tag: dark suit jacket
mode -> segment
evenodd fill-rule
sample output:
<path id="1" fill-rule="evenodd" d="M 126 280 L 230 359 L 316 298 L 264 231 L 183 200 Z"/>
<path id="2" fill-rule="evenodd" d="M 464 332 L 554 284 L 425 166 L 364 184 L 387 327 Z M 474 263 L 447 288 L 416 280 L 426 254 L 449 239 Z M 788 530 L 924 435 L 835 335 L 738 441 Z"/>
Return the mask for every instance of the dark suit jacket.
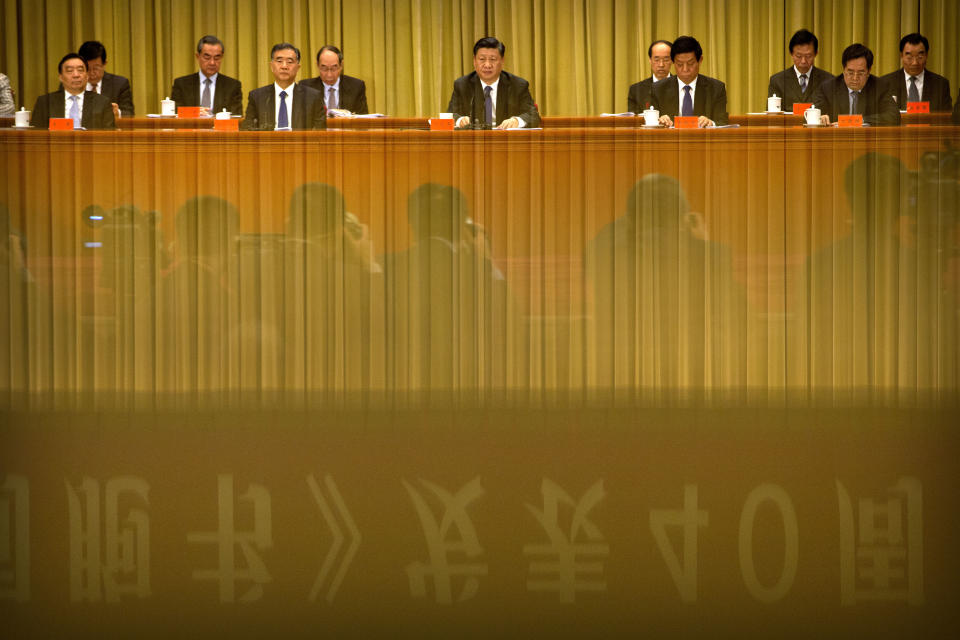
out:
<path id="1" fill-rule="evenodd" d="M 628 93 L 628 101 L 627 110 L 636 114 L 639 114 L 651 105 L 651 99 L 652 89 L 656 85 L 652 76 L 630 86 Z"/>
<path id="2" fill-rule="evenodd" d="M 369 114 L 365 92 L 365 84 L 363 80 L 345 75 L 341 75 L 340 82 L 339 108 L 345 109 L 357 114 Z M 303 80 L 301 84 L 315 89 L 323 94 L 324 101 L 326 101 L 326 89 L 320 76 Z"/>
<path id="3" fill-rule="evenodd" d="M 717 125 L 728 125 L 727 100 L 724 82 L 700 74 L 698 78 L 694 98 L 694 116 L 703 115 L 710 119 Z M 659 111 L 661 115 L 666 115 L 672 118 L 680 115 L 679 86 L 679 79 L 675 76 L 671 76 L 656 84 L 652 91 L 651 98 L 651 106 Z"/>
<path id="4" fill-rule="evenodd" d="M 300 83 L 295 83 L 293 91 L 293 112 L 290 118 L 291 128 L 295 130 L 326 129 L 326 109 L 323 103 L 323 94 Z M 247 108 L 240 129 L 247 130 L 273 130 L 276 126 L 276 102 L 274 84 L 255 89 L 249 93 Z"/>
<path id="5" fill-rule="evenodd" d="M 242 87 L 240 81 L 218 73 L 212 109 L 215 114 L 225 109 L 232 114 L 239 114 L 243 113 L 242 100 Z M 170 96 L 176 103 L 176 107 L 187 106 L 200 106 L 201 92 L 199 73 L 195 73 L 175 79 Z"/>
<path id="6" fill-rule="evenodd" d="M 858 112 L 863 115 L 864 124 L 874 125 L 900 125 L 899 109 L 890 94 L 876 76 L 870 75 L 858 99 Z M 839 115 L 849 114 L 849 91 L 844 81 L 844 76 L 841 74 L 821 84 L 814 98 L 814 105 L 821 110 L 822 115 L 829 115 L 831 122 L 836 122 Z"/>
<path id="7" fill-rule="evenodd" d="M 116 129 L 116 124 L 110 99 L 93 91 L 86 91 L 84 95 L 83 108 L 81 118 L 81 126 L 87 129 Z M 31 116 L 31 125 L 38 128 L 49 128 L 49 118 L 65 118 L 65 106 L 64 91 L 61 90 L 39 96 L 34 106 Z"/>
<path id="8" fill-rule="evenodd" d="M 808 73 L 806 91 L 801 92 L 794 65 L 771 76 L 769 83 L 767 97 L 775 95 L 782 97 L 781 109 L 791 113 L 794 103 L 813 103 L 816 92 L 820 85 L 834 76 L 830 73 L 814 66 Z"/>
<path id="9" fill-rule="evenodd" d="M 923 88 L 920 101 L 929 101 L 931 112 L 951 112 L 952 104 L 949 80 L 929 70 L 925 70 Z M 905 110 L 907 102 L 908 90 L 903 70 L 902 68 L 880 78 L 886 89 L 893 97 L 899 108 Z"/>
<path id="10" fill-rule="evenodd" d="M 519 117 L 523 119 L 526 127 L 537 128 L 541 126 L 540 115 L 529 90 L 529 83 L 524 79 L 502 71 L 499 80 L 497 91 L 496 122 L 501 123 L 512 117 Z M 455 121 L 464 115 L 470 116 L 472 122 L 485 122 L 483 89 L 480 80 L 475 71 L 454 81 L 454 89 L 447 110 L 453 113 Z"/>
<path id="11" fill-rule="evenodd" d="M 952 120 L 954 124 L 960 124 L 960 93 L 958 93 L 958 97 L 953 111 Z"/>
<path id="12" fill-rule="evenodd" d="M 135 114 L 130 85 L 129 80 L 124 77 L 104 72 L 101 84 L 101 90 L 99 94 L 109 99 L 111 103 L 117 103 L 121 113 L 121 117 L 133 117 Z M 63 90 L 62 83 L 57 88 Z"/>
<path id="13" fill-rule="evenodd" d="M 127 78 L 105 72 L 102 79 L 100 95 L 109 98 L 110 102 L 117 103 L 121 111 L 121 117 L 133 117 L 135 113 L 130 83 Z"/>

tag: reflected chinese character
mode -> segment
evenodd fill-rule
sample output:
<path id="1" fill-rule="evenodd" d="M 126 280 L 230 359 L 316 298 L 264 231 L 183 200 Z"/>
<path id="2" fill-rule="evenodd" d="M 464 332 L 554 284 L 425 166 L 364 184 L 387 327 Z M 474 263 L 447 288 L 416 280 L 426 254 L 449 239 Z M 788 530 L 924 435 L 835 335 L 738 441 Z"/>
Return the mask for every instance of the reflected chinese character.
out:
<path id="1" fill-rule="evenodd" d="M 697 602 L 698 550 L 698 528 L 707 526 L 709 522 L 709 513 L 698 508 L 698 485 L 688 483 L 684 488 L 684 503 L 682 509 L 651 509 L 649 516 L 649 526 L 683 602 Z M 671 544 L 666 527 L 680 527 L 682 531 L 682 552 L 678 554 Z"/>
<path id="2" fill-rule="evenodd" d="M 586 491 L 579 501 L 575 501 L 569 494 L 551 480 L 544 478 L 542 482 L 543 510 L 528 504 L 526 506 L 543 528 L 549 540 L 548 544 L 525 545 L 523 551 L 526 556 L 548 556 L 551 560 L 531 561 L 529 570 L 532 577 L 527 581 L 527 590 L 558 592 L 561 602 L 573 603 L 577 591 L 606 591 L 606 582 L 602 578 L 604 564 L 598 560 L 609 556 L 609 548 L 597 526 L 588 519 L 589 514 L 605 496 L 603 481 L 599 480 Z M 564 504 L 570 508 L 561 515 L 561 508 Z M 561 526 L 561 516 L 565 522 Z"/>
<path id="3" fill-rule="evenodd" d="M 18 602 L 24 602 L 30 599 L 29 496 L 29 484 L 24 476 L 9 474 L 0 487 L 0 598 L 12 599 Z"/>
<path id="4" fill-rule="evenodd" d="M 217 545 L 218 568 L 193 571 L 192 576 L 195 580 L 214 580 L 218 582 L 220 603 L 236 602 L 236 586 L 238 582 L 253 582 L 252 586 L 239 597 L 239 602 L 250 602 L 258 600 L 263 596 L 263 585 L 273 580 L 258 552 L 272 548 L 271 494 L 263 486 L 251 483 L 246 491 L 235 500 L 233 474 L 219 474 L 218 479 L 218 526 L 216 531 L 188 533 L 187 540 L 192 543 Z M 249 505 L 253 518 L 253 528 L 247 531 L 238 531 L 235 516 L 236 507 Z M 237 566 L 236 548 L 240 549 L 244 566 Z"/>
<path id="5" fill-rule="evenodd" d="M 852 605 L 862 601 L 899 600 L 914 605 L 923 604 L 923 559 L 922 486 L 917 478 L 903 476 L 888 492 L 887 499 L 859 498 L 855 512 L 852 499 L 842 482 L 837 481 L 840 518 L 841 552 L 841 605 Z"/>
<path id="6" fill-rule="evenodd" d="M 107 602 L 118 602 L 123 594 L 131 594 L 141 599 L 150 596 L 150 542 L 149 515 L 145 509 L 128 507 L 131 501 L 147 507 L 149 486 L 145 480 L 131 476 L 117 476 L 106 481 L 101 509 L 100 481 L 85 476 L 80 485 L 76 487 L 65 481 L 68 501 L 70 538 L 70 601 Z"/>
<path id="7" fill-rule="evenodd" d="M 414 504 L 426 538 L 429 556 L 429 563 L 417 561 L 407 565 L 406 570 L 410 581 L 411 593 L 414 597 L 426 597 L 426 576 L 432 576 L 436 603 L 452 604 L 452 578 L 458 576 L 466 578 L 456 601 L 461 602 L 476 595 L 479 585 L 477 576 L 487 575 L 488 568 L 486 563 L 474 562 L 462 562 L 452 563 L 448 556 L 452 554 L 462 554 L 468 559 L 477 558 L 483 554 L 474 526 L 467 512 L 467 507 L 485 493 L 477 476 L 454 494 L 432 483 L 422 480 L 421 484 L 431 492 L 443 509 L 436 517 L 422 494 L 407 482 L 403 482 Z"/>

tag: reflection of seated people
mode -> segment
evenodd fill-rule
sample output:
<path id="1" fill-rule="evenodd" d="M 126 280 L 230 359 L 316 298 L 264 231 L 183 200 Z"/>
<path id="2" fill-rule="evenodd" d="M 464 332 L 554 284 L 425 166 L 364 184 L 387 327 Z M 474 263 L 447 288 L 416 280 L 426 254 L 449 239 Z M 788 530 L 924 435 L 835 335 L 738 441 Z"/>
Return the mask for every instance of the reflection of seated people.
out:
<path id="1" fill-rule="evenodd" d="M 479 385 L 490 387 L 503 385 L 505 378 L 506 289 L 503 277 L 491 261 L 484 231 L 470 219 L 466 200 L 459 190 L 450 186 L 428 183 L 413 190 L 408 201 L 408 217 L 413 235 L 411 248 L 386 257 L 384 266 L 387 277 L 388 333 L 393 339 L 393 361 L 387 363 L 396 385 L 414 388 L 475 388 Z"/>
<path id="2" fill-rule="evenodd" d="M 869 153 L 854 160 L 845 170 L 845 187 L 852 215 L 849 233 L 811 255 L 807 264 L 809 303 L 808 351 L 810 386 L 816 388 L 888 387 L 897 385 L 898 323 L 900 319 L 916 313 L 917 275 L 915 271 L 916 252 L 900 241 L 900 229 L 903 222 L 917 214 L 910 200 L 913 176 L 897 158 L 875 153 Z M 899 297 L 901 283 L 904 295 Z"/>
<path id="3" fill-rule="evenodd" d="M 306 183 L 297 188 L 291 200 L 287 229 L 284 285 L 288 292 L 286 327 L 294 336 L 288 336 L 286 359 L 289 384 L 315 389 L 362 388 L 369 386 L 371 369 L 373 365 L 371 323 L 382 317 L 382 312 L 372 313 L 371 309 L 382 308 L 382 270 L 374 259 L 367 229 L 354 215 L 346 211 L 343 196 L 335 187 L 321 183 Z"/>
<path id="4" fill-rule="evenodd" d="M 156 276 L 165 266 L 163 242 L 155 212 L 143 212 L 134 205 L 126 205 L 115 208 L 105 215 L 105 222 L 101 229 L 102 247 L 100 252 L 102 261 L 101 282 L 103 286 L 117 290 L 117 294 L 130 297 L 147 295 L 153 288 Z M 154 302 L 150 301 L 151 309 Z"/>
<path id="5" fill-rule="evenodd" d="M 912 349 L 899 348 L 901 363 L 916 368 L 916 383 L 921 388 L 927 387 L 956 392 L 960 383 L 960 316 L 960 195 L 960 151 L 951 150 L 943 153 L 927 153 L 922 157 L 915 188 L 911 188 L 911 200 L 915 199 L 916 207 L 909 206 L 898 228 L 901 259 L 900 290 L 910 292 L 907 302 L 917 307 L 915 313 L 901 301 L 899 334 L 908 347 L 912 346 L 911 336 L 915 336 L 915 358 Z"/>
<path id="6" fill-rule="evenodd" d="M 90 246 L 100 266 L 97 302 L 85 309 L 83 327 L 86 331 L 81 343 L 86 349 L 81 360 L 89 366 L 82 379 L 98 388 L 114 388 L 117 380 L 127 379 L 127 385 L 140 391 L 155 389 L 156 363 L 155 334 L 158 324 L 156 294 L 159 275 L 164 265 L 162 241 L 154 212 L 142 212 L 134 205 L 125 205 L 106 211 L 98 205 L 89 205 L 82 213 L 84 221 L 93 222 L 99 218 L 103 221 L 98 225 L 100 242 Z"/>
<path id="7" fill-rule="evenodd" d="M 231 203 L 215 196 L 197 196 L 187 201 L 178 211 L 175 222 L 176 233 L 174 261 L 164 279 L 165 338 L 168 342 L 163 349 L 172 378 L 166 386 L 180 390 L 201 391 L 225 389 L 231 373 L 230 342 L 232 324 L 237 316 L 236 303 L 236 239 L 238 228 L 238 212 Z"/>
<path id="8" fill-rule="evenodd" d="M 639 180 L 629 195 L 626 213 L 603 228 L 587 247 L 586 270 L 592 289 L 592 327 L 589 352 L 596 354 L 594 386 L 624 388 L 701 389 L 712 386 L 735 386 L 741 383 L 736 362 L 742 348 L 736 337 L 743 328 L 744 297 L 733 286 L 729 252 L 705 240 L 701 215 L 691 212 L 684 193 L 674 178 L 652 173 Z"/>
<path id="9" fill-rule="evenodd" d="M 3 270 L 0 276 L 6 281 L 17 281 L 24 283 L 31 281 L 32 279 L 26 267 L 25 259 L 26 251 L 26 241 L 12 223 L 7 206 L 0 202 L 0 266 Z"/>
<path id="10" fill-rule="evenodd" d="M 33 281 L 25 265 L 26 242 L 13 225 L 6 205 L 0 203 L 0 334 L 3 338 L 0 348 L 0 387 L 10 390 L 24 390 L 27 386 L 27 379 L 30 342 L 29 337 L 30 315 L 35 313 L 39 317 L 45 312 L 37 307 L 37 298 L 33 293 Z"/>

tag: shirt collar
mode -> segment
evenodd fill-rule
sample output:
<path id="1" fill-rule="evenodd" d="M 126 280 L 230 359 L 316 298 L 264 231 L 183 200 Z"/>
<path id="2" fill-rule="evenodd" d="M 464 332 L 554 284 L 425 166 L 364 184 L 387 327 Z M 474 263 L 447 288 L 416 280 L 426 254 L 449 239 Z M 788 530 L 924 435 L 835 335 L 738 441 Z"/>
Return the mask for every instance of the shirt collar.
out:
<path id="1" fill-rule="evenodd" d="M 809 70 L 804 73 L 800 72 L 798 68 L 794 65 L 793 67 L 795 74 L 798 79 L 801 75 L 805 75 L 809 80 L 812 76 L 813 71 L 815 66 L 811 66 Z"/>
<path id="2" fill-rule="evenodd" d="M 198 71 L 199 76 L 200 80 L 201 86 L 203 86 L 204 82 L 207 78 L 202 71 Z M 215 74 L 209 77 L 209 78 L 214 86 L 216 84 L 219 73 L 215 73 Z"/>
<path id="3" fill-rule="evenodd" d="M 288 97 L 292 96 L 295 87 L 297 83 L 295 82 L 291 83 L 286 89 L 281 88 L 279 84 L 275 82 L 274 85 L 275 91 L 275 95 L 278 97 L 281 91 L 286 91 Z"/>
<path id="4" fill-rule="evenodd" d="M 497 80 L 492 83 L 488 84 L 483 81 L 482 79 L 480 80 L 482 88 L 484 88 L 488 86 L 492 87 L 494 93 L 495 92 L 497 91 L 499 82 L 502 76 L 498 76 Z"/>
<path id="5" fill-rule="evenodd" d="M 335 89 L 339 95 L 339 89 L 341 81 L 342 75 L 338 75 L 336 82 L 334 84 L 330 85 L 322 81 L 325 93 L 328 92 L 331 87 Z"/>
<path id="6" fill-rule="evenodd" d="M 905 77 L 905 81 L 909 84 L 910 77 L 916 77 L 918 82 L 922 83 L 924 79 L 925 75 L 925 69 L 921 73 L 916 76 L 911 76 L 904 68 L 903 72 Z"/>
<path id="7" fill-rule="evenodd" d="M 692 91 L 696 92 L 696 86 L 699 78 L 699 74 L 696 78 L 687 85 L 678 78 L 678 83 L 681 93 L 684 86 L 690 86 Z"/>

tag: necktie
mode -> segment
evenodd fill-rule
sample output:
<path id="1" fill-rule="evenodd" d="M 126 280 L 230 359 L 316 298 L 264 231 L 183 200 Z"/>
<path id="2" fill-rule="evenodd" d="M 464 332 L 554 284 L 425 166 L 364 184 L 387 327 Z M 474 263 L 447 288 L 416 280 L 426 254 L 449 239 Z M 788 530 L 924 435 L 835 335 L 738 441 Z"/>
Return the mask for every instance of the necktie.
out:
<path id="1" fill-rule="evenodd" d="M 494 117 L 492 95 L 492 87 L 487 85 L 484 89 L 485 122 L 489 124 L 494 124 Z"/>
<path id="2" fill-rule="evenodd" d="M 850 91 L 850 107 L 849 114 L 858 114 L 858 101 L 859 91 Z"/>
<path id="3" fill-rule="evenodd" d="M 201 100 L 201 104 L 200 106 L 205 108 L 209 111 L 212 107 L 210 90 L 211 88 L 211 81 L 209 78 L 205 78 L 205 85 Z"/>
<path id="4" fill-rule="evenodd" d="M 681 116 L 693 116 L 693 102 L 690 94 L 691 88 L 689 85 L 686 85 L 682 88 L 685 94 L 683 100 L 681 111 Z"/>
<path id="5" fill-rule="evenodd" d="M 289 122 L 286 103 L 285 99 L 287 95 L 286 91 L 280 91 L 280 103 L 277 121 L 277 129 L 289 128 Z"/>
<path id="6" fill-rule="evenodd" d="M 807 79 L 806 74 L 801 74 L 799 77 L 799 81 L 801 92 L 802 93 L 804 93 L 806 89 L 807 83 Z"/>
<path id="7" fill-rule="evenodd" d="M 78 101 L 78 96 L 73 95 L 69 97 L 72 102 L 69 114 L 69 117 L 73 120 L 75 129 L 81 128 L 81 116 Z"/>
<path id="8" fill-rule="evenodd" d="M 336 109 L 338 105 L 337 104 L 336 87 L 329 87 L 327 105 L 326 105 L 328 109 Z"/>
<path id="9" fill-rule="evenodd" d="M 910 87 L 908 93 L 908 101 L 913 102 L 920 102 L 920 97 L 916 82 L 916 77 L 911 75 L 910 80 Z"/>

